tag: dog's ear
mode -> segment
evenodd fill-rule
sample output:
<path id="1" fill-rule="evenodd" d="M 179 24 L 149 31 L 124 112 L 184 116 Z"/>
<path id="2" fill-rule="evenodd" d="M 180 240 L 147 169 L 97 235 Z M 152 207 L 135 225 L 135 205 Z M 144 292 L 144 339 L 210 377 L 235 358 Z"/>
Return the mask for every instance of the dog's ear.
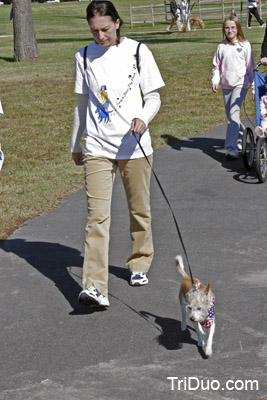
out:
<path id="1" fill-rule="evenodd" d="M 208 286 L 206 288 L 204 293 L 207 295 L 208 295 L 208 294 L 211 289 L 210 284 L 208 284 Z"/>

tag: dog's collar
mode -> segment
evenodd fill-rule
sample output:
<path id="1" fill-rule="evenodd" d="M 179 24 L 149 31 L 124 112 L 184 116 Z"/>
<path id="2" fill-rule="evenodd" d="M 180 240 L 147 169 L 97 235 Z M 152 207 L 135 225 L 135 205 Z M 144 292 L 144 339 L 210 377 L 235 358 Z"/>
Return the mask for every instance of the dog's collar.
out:
<path id="1" fill-rule="evenodd" d="M 212 325 L 214 321 L 215 313 L 215 298 L 213 297 L 211 297 L 211 300 L 210 307 L 207 314 L 206 319 L 202 322 L 201 323 L 202 326 L 206 328 L 211 328 Z"/>

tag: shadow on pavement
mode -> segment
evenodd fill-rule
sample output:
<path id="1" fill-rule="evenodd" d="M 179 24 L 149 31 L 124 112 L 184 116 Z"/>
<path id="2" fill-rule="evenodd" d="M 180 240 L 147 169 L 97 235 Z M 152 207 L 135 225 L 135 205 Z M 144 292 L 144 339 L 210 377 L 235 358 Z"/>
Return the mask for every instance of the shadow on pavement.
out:
<path id="1" fill-rule="evenodd" d="M 23 259 L 30 265 L 46 277 L 55 283 L 56 286 L 66 299 L 74 310 L 75 313 L 91 313 L 95 311 L 79 305 L 77 299 L 81 289 L 81 287 L 71 275 L 75 276 L 75 271 L 71 272 L 73 267 L 78 267 L 82 268 L 83 258 L 78 250 L 56 243 L 26 241 L 23 239 L 11 239 L 6 241 L 0 246 L 5 252 L 14 254 Z"/>
<path id="2" fill-rule="evenodd" d="M 158 344 L 164 347 L 168 350 L 180 350 L 186 342 L 188 344 L 196 345 L 199 353 L 203 359 L 207 359 L 204 352 L 203 349 L 198 346 L 197 345 L 197 341 L 191 338 L 190 330 L 195 331 L 194 329 L 188 326 L 186 331 L 181 331 L 181 322 L 172 318 L 161 317 L 146 311 L 142 311 L 139 313 L 149 321 L 149 317 L 154 318 L 154 323 L 160 327 L 161 334 L 157 337 Z"/>
<path id="3" fill-rule="evenodd" d="M 205 154 L 217 161 L 229 172 L 234 173 L 233 178 L 237 181 L 248 184 L 256 184 L 259 182 L 255 181 L 256 177 L 256 173 L 254 169 L 247 171 L 243 164 L 241 152 L 238 160 L 226 160 L 225 155 L 222 151 L 224 148 L 224 139 L 219 139 L 207 137 L 198 137 L 198 136 L 190 138 L 187 140 L 178 140 L 174 137 L 170 135 L 162 135 L 161 137 L 165 140 L 167 145 L 178 151 L 182 151 L 183 148 L 196 149 L 201 150 Z"/>
<path id="4" fill-rule="evenodd" d="M 109 272 L 118 278 L 126 281 L 129 282 L 130 274 L 129 270 L 125 267 L 119 267 L 111 265 L 109 265 Z"/>

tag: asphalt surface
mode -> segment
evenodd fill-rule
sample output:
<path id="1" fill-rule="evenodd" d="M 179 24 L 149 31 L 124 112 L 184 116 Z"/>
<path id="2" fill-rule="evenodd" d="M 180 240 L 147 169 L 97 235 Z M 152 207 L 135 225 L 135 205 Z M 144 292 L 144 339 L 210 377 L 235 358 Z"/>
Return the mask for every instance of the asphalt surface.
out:
<path id="1" fill-rule="evenodd" d="M 128 285 L 129 274 L 124 265 L 130 250 L 130 243 L 127 206 L 120 177 L 116 178 L 113 196 L 110 253 L 109 298 L 111 305 L 107 311 L 94 311 L 77 303 L 77 297 L 81 289 L 84 228 L 86 220 L 86 200 L 84 191 L 65 197 L 58 208 L 27 222 L 2 244 L 0 249 L 1 343 L 1 371 L 0 400 L 89 400 L 93 399 L 108 400 L 227 399 L 267 399 L 266 367 L 267 363 L 266 311 L 267 265 L 267 219 L 266 184 L 259 184 L 254 171 L 246 173 L 241 160 L 226 161 L 223 150 L 225 126 L 220 126 L 193 138 L 181 141 L 174 146 L 170 144 L 156 150 L 154 156 L 154 169 L 168 197 L 178 221 L 194 275 L 206 283 L 210 282 L 216 297 L 216 327 L 212 357 L 207 360 L 197 346 L 197 336 L 190 322 L 186 333 L 180 331 L 181 313 L 178 301 L 178 289 L 181 278 L 175 267 L 174 257 L 183 252 L 171 214 L 154 178 L 151 184 L 153 225 L 155 256 L 149 275 L 150 284 L 144 287 L 132 287 Z"/>

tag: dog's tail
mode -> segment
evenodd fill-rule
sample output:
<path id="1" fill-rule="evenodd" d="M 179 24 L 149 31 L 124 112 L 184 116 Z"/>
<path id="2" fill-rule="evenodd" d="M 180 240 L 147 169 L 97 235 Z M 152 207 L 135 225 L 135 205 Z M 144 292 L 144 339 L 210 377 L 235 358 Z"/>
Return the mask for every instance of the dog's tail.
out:
<path id="1" fill-rule="evenodd" d="M 188 275 L 185 271 L 184 269 L 184 265 L 183 260 L 181 255 L 177 255 L 175 258 L 176 266 L 178 270 L 183 277 L 184 278 L 188 277 Z"/>

